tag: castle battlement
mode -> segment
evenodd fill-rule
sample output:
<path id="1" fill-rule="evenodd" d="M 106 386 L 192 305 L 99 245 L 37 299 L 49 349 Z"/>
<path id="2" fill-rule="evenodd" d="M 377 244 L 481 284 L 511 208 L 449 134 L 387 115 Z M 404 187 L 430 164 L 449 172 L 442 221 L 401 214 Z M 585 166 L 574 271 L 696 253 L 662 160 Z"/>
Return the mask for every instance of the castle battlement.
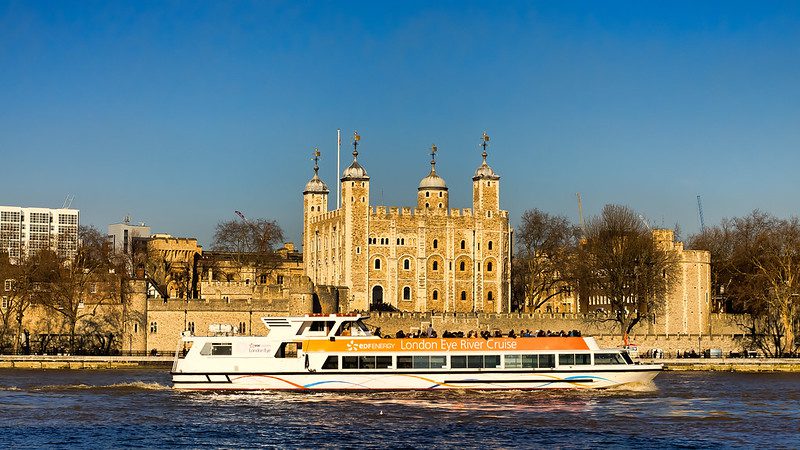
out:
<path id="1" fill-rule="evenodd" d="M 331 211 L 309 218 L 309 223 L 313 223 L 312 224 L 321 222 L 336 218 L 340 215 L 340 209 L 335 210 Z"/>

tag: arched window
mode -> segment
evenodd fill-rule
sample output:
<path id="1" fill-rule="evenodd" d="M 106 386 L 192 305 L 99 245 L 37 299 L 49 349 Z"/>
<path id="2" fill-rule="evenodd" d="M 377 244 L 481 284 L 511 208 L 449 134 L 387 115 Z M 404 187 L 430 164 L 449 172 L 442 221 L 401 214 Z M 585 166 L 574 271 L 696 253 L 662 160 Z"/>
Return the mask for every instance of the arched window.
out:
<path id="1" fill-rule="evenodd" d="M 461 300 L 466 300 L 467 298 L 467 296 L 466 291 L 461 291 Z"/>
<path id="2" fill-rule="evenodd" d="M 462 261 L 460 263 L 460 271 L 465 271 L 465 263 L 466 262 Z"/>
<path id="3" fill-rule="evenodd" d="M 433 242 L 433 249 L 438 248 L 438 240 L 434 239 Z"/>
<path id="4" fill-rule="evenodd" d="M 377 258 L 376 257 L 374 264 L 374 268 L 377 270 L 379 270 L 381 267 L 381 260 Z"/>
<path id="5" fill-rule="evenodd" d="M 432 299 L 434 300 L 438 300 L 438 291 L 434 290 L 432 294 Z"/>
<path id="6" fill-rule="evenodd" d="M 406 258 L 403 262 L 403 269 L 406 270 L 410 270 L 410 259 Z"/>
<path id="7" fill-rule="evenodd" d="M 443 204 L 441 203 L 439 203 L 438 206 L 440 208 L 442 208 Z"/>
<path id="8" fill-rule="evenodd" d="M 491 241 L 489 241 L 488 244 L 488 250 L 492 250 L 493 246 L 493 242 Z"/>
<path id="9" fill-rule="evenodd" d="M 460 247 L 462 250 L 465 249 L 466 242 L 464 241 L 466 240 L 461 240 Z"/>
<path id="10" fill-rule="evenodd" d="M 487 296 L 487 300 L 492 301 L 493 299 L 493 295 L 492 291 L 488 291 Z"/>
<path id="11" fill-rule="evenodd" d="M 403 300 L 410 300 L 410 287 L 404 287 L 403 290 Z"/>
<path id="12" fill-rule="evenodd" d="M 437 271 L 438 269 L 438 263 L 437 261 L 433 261 L 432 265 L 432 269 L 433 271 Z"/>
<path id="13" fill-rule="evenodd" d="M 440 190 L 439 195 L 440 198 L 443 197 L 443 194 Z"/>
<path id="14" fill-rule="evenodd" d="M 429 208 L 429 203 L 425 203 L 425 207 L 428 208 Z"/>
<path id="15" fill-rule="evenodd" d="M 487 262 L 486 266 L 486 270 L 487 272 L 491 272 L 493 267 L 492 262 Z"/>

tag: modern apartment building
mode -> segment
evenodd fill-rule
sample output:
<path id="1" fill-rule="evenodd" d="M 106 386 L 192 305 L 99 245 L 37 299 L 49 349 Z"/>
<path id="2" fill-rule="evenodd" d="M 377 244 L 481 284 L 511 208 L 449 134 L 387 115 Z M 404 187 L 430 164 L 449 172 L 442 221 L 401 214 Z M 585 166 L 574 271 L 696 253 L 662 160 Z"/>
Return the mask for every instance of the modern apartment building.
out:
<path id="1" fill-rule="evenodd" d="M 13 206 L 0 206 L 0 252 L 7 252 L 12 261 L 16 261 L 22 257 L 31 256 L 43 249 L 49 249 L 55 252 L 61 257 L 69 259 L 75 256 L 78 244 L 79 210 L 75 209 L 62 209 L 32 208 Z"/>
<path id="2" fill-rule="evenodd" d="M 112 224 L 108 225 L 108 236 L 113 248 L 116 253 L 132 254 L 133 250 L 132 243 L 134 238 L 147 238 L 151 236 L 150 227 L 142 223 L 138 224 L 131 224 L 131 218 L 126 216 L 122 223 Z"/>

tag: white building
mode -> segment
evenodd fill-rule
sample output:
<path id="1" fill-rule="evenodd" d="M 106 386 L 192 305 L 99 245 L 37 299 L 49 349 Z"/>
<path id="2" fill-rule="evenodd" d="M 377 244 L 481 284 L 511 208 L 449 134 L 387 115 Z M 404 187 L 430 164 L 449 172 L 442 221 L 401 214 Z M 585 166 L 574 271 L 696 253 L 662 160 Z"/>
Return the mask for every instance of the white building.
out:
<path id="1" fill-rule="evenodd" d="M 116 253 L 132 254 L 132 244 L 133 238 L 138 237 L 146 238 L 150 236 L 150 227 L 145 225 L 143 222 L 138 225 L 130 223 L 132 218 L 126 216 L 122 223 L 112 224 L 108 225 L 108 236 L 113 248 Z"/>
<path id="2" fill-rule="evenodd" d="M 0 206 L 0 252 L 7 252 L 13 262 L 22 256 L 31 256 L 42 249 L 49 249 L 55 252 L 61 257 L 69 259 L 75 256 L 78 243 L 79 209 L 69 209 L 28 208 L 13 206 Z"/>

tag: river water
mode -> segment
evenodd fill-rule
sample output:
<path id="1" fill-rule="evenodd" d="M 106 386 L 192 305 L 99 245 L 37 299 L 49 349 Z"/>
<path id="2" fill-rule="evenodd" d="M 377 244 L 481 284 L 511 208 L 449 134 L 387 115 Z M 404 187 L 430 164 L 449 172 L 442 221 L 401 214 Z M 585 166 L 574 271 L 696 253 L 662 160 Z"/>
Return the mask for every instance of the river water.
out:
<path id="1" fill-rule="evenodd" d="M 539 392 L 478 392 L 456 391 L 388 393 L 190 393 L 172 391 L 167 372 L 154 370 L 86 371 L 41 371 L 12 369 L 0 371 L 0 448 L 128 448 L 203 447 L 226 448 L 281 447 L 451 448 L 519 447 L 552 448 L 622 447 L 629 448 L 744 447 L 793 448 L 800 447 L 800 375 L 687 372 L 664 372 L 652 384 L 624 390 Z"/>

